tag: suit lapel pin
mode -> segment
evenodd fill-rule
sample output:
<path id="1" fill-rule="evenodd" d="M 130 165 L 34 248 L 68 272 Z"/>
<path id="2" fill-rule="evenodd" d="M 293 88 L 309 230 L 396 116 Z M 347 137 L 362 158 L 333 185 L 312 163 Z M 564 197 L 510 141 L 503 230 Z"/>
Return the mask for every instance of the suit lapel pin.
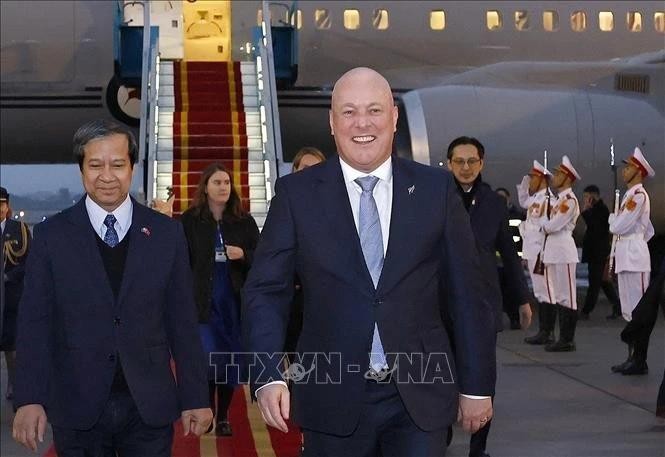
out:
<path id="1" fill-rule="evenodd" d="M 410 186 L 408 189 L 407 188 L 409 195 L 412 195 L 414 193 L 415 189 L 415 185 Z"/>
<path id="2" fill-rule="evenodd" d="M 151 231 L 146 227 L 142 227 L 140 232 L 149 237 L 151 235 Z"/>

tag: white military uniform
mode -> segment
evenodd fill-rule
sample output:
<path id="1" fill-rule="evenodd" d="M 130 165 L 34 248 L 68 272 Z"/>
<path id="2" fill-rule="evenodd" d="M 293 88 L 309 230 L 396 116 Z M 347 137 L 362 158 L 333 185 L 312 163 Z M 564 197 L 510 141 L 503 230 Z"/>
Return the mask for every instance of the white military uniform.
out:
<path id="1" fill-rule="evenodd" d="M 549 293 L 550 297 L 549 303 L 557 303 L 567 308 L 577 310 L 576 289 L 576 265 L 579 261 L 577 250 L 572 234 L 580 213 L 579 203 L 571 188 L 562 191 L 558 196 L 553 206 L 549 219 L 545 217 L 540 219 L 541 226 L 547 235 L 545 243 L 543 260 L 545 264 L 545 272 L 546 280 L 550 287 Z"/>
<path id="2" fill-rule="evenodd" d="M 522 250 L 522 258 L 526 260 L 535 297 L 538 301 L 543 302 L 551 303 L 549 290 L 552 288 L 548 283 L 545 275 L 535 274 L 534 270 L 537 259 L 543 248 L 543 242 L 546 236 L 541 228 L 540 218 L 546 217 L 548 204 L 552 204 L 548 200 L 548 189 L 543 189 L 537 192 L 532 195 L 528 195 L 528 183 L 523 180 L 522 184 L 517 185 L 518 197 L 521 206 L 527 210 L 526 220 L 519 225 L 519 231 L 522 238 L 523 245 Z M 531 172 L 538 173 L 544 175 L 552 175 L 538 161 L 534 161 Z"/>
<path id="3" fill-rule="evenodd" d="M 618 214 L 611 214 L 609 218 L 609 230 L 617 236 L 614 254 L 615 264 L 614 270 L 617 274 L 622 315 L 626 321 L 630 321 L 632 317 L 632 312 L 646 290 L 650 280 L 651 265 L 647 242 L 654 234 L 654 229 L 650 219 L 650 203 L 649 198 L 642 184 L 640 183 L 630 188 L 623 197 Z"/>

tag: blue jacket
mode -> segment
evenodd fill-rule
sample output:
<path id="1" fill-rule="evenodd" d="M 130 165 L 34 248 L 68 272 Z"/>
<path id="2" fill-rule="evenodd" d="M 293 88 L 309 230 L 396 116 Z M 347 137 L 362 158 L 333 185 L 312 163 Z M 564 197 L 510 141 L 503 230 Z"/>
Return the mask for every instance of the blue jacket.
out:
<path id="1" fill-rule="evenodd" d="M 121 288 L 116 302 L 104 266 L 83 199 L 74 206 L 36 226 L 26 271 L 25 290 L 19 307 L 15 406 L 42 404 L 51 423 L 65 428 L 90 429 L 98 419 L 109 397 L 118 353 L 129 389 L 144 422 L 152 426 L 165 426 L 179 417 L 182 410 L 208 407 L 207 371 L 199 336 L 186 243 L 181 224 L 133 201 L 133 212 L 128 251 Z M 171 370 L 170 358 L 175 360 L 177 382 Z"/>
<path id="2" fill-rule="evenodd" d="M 402 358 L 394 374 L 403 382 L 396 383 L 400 396 L 416 425 L 426 431 L 446 427 L 456 419 L 458 408 L 458 391 L 473 395 L 493 395 L 495 379 L 495 335 L 492 311 L 477 297 L 479 268 L 468 217 L 456 193 L 454 181 L 448 172 L 394 157 L 392 210 L 388 246 L 381 276 L 376 290 L 365 263 L 338 156 L 323 163 L 279 180 L 244 291 L 243 322 L 247 350 L 261 354 L 259 362 L 251 368 L 254 390 L 269 380 L 281 379 L 279 359 L 269 357 L 283 349 L 293 291 L 293 278 L 297 274 L 301 281 L 304 298 L 303 325 L 296 352 L 306 355 L 302 365 L 317 371 L 293 385 L 292 410 L 295 421 L 304 428 L 340 435 L 350 434 L 359 422 L 367 382 L 364 375 L 368 366 L 374 323 L 377 322 L 390 367 L 397 354 L 416 355 L 412 365 Z M 441 285 L 444 280 L 451 298 L 446 311 L 450 315 L 455 337 L 456 357 L 452 356 L 448 334 L 441 320 L 441 307 L 445 305 Z M 452 380 L 445 365 L 440 367 L 440 379 L 422 383 L 423 371 L 434 365 L 419 365 L 419 361 L 430 362 L 432 357 L 452 368 Z M 330 360 L 318 359 L 318 365 L 312 365 L 311 354 L 329 354 Z M 332 375 L 331 381 L 326 382 L 325 374 Z"/>

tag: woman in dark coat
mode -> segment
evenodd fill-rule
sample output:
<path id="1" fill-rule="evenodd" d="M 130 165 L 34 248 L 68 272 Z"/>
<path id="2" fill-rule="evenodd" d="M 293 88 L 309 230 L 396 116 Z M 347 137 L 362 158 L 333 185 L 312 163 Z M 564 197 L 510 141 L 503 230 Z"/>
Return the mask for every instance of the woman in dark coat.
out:
<path id="1" fill-rule="evenodd" d="M 240 199 L 233 183 L 231 174 L 220 164 L 212 164 L 203 171 L 192 205 L 181 217 L 189 247 L 190 261 L 193 272 L 194 292 L 197 306 L 202 344 L 209 357 L 211 353 L 241 353 L 240 318 L 240 292 L 245 280 L 259 236 L 258 228 L 254 219 L 242 208 Z M 209 361 L 209 382 L 211 406 L 216 413 L 216 436 L 228 436 L 232 434 L 227 415 L 233 392 L 239 381 L 239 373 L 224 368 L 231 363 L 230 355 L 215 354 Z"/>

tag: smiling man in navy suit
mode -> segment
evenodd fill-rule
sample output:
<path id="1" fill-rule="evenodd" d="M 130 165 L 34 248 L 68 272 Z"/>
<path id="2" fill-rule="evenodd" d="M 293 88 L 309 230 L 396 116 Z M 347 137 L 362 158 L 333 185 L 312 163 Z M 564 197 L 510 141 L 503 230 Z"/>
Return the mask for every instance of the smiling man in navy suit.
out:
<path id="1" fill-rule="evenodd" d="M 355 68 L 339 78 L 333 90 L 330 124 L 340 156 L 279 180 L 244 293 L 243 318 L 247 349 L 257 354 L 250 373 L 253 390 L 266 423 L 285 432 L 291 411 L 290 393 L 281 377 L 279 358 L 273 356 L 283 348 L 295 273 L 301 279 L 304 296 L 303 329 L 296 349 L 306 370 L 294 370 L 293 416 L 304 432 L 304 456 L 442 456 L 445 452 L 445 428 L 459 416 L 466 430 L 475 432 L 491 418 L 495 378 L 494 355 L 495 335 L 492 309 L 475 295 L 480 272 L 468 217 L 448 172 L 390 156 L 398 114 L 388 83 L 379 73 L 367 68 Z M 441 316 L 444 312 L 453 323 L 457 353 L 454 357 Z"/>
<path id="2" fill-rule="evenodd" d="M 79 165 L 86 196 L 79 203 L 35 227 L 33 248 L 28 259 L 24 292 L 19 310 L 15 404 L 18 408 L 12 434 L 17 441 L 34 450 L 43 439 L 47 418 L 52 423 L 54 443 L 58 456 L 170 456 L 174 421 L 182 416 L 185 433 L 201 434 L 207 429 L 212 418 L 207 391 L 207 372 L 198 332 L 185 237 L 180 224 L 137 203 L 128 194 L 138 153 L 136 143 L 130 131 L 116 123 L 100 120 L 84 124 L 74 135 L 74 153 Z M 175 360 L 176 378 L 171 371 L 170 358 Z"/>

